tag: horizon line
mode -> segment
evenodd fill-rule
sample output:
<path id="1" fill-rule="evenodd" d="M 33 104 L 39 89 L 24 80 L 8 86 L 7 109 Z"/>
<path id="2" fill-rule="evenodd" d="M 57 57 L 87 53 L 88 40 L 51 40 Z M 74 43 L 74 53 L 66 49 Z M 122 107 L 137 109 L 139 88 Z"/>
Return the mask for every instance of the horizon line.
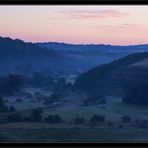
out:
<path id="1" fill-rule="evenodd" d="M 128 45 L 115 44 L 101 43 L 73 43 L 61 41 L 27 41 L 24 39 L 18 38 L 14 38 L 9 36 L 5 36 L 5 37 L 4 36 L 0 36 L 0 38 L 4 38 L 9 38 L 13 40 L 20 40 L 26 43 L 31 43 L 35 44 L 42 43 L 56 43 L 63 44 L 74 45 L 78 45 L 76 46 L 81 45 L 97 45 L 112 46 L 125 46 L 123 47 L 130 46 L 137 46 L 148 45 L 148 43 L 138 44 L 126 44 Z"/>

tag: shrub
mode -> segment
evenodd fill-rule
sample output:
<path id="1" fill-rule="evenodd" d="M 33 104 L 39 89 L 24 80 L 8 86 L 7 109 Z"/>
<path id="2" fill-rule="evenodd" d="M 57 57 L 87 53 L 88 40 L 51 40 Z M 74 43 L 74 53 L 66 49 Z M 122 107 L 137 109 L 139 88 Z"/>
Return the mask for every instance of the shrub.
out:
<path id="1" fill-rule="evenodd" d="M 4 112 L 8 111 L 8 107 L 6 106 L 3 98 L 1 96 L 0 98 L 0 112 Z"/>
<path id="2" fill-rule="evenodd" d="M 32 120 L 33 121 L 37 121 L 37 122 L 42 120 L 42 115 L 41 115 L 43 112 L 42 108 L 37 108 L 33 110 L 30 116 Z"/>
<path id="3" fill-rule="evenodd" d="M 148 83 L 146 82 L 135 82 L 132 84 L 127 84 L 126 89 L 125 91 L 126 95 L 123 99 L 123 101 L 122 99 L 123 103 L 135 104 L 140 105 L 148 105 L 148 96 L 147 98 L 148 94 Z"/>
<path id="4" fill-rule="evenodd" d="M 15 107 L 11 105 L 9 108 L 9 112 L 13 112 L 17 110 L 16 109 Z"/>
<path id="5" fill-rule="evenodd" d="M 95 114 L 95 115 L 92 116 L 89 122 L 92 124 L 96 124 L 102 122 L 106 121 L 105 120 L 105 116 Z"/>
<path id="6" fill-rule="evenodd" d="M 47 118 L 44 119 L 45 122 L 52 123 L 60 123 L 62 119 L 61 118 L 59 115 L 55 114 L 56 115 L 48 115 Z"/>
<path id="7" fill-rule="evenodd" d="M 148 121 L 144 119 L 140 122 L 140 128 L 148 128 Z"/>
<path id="8" fill-rule="evenodd" d="M 122 116 L 121 121 L 121 122 L 126 123 L 130 122 L 131 121 L 131 117 L 126 115 L 124 116 Z"/>

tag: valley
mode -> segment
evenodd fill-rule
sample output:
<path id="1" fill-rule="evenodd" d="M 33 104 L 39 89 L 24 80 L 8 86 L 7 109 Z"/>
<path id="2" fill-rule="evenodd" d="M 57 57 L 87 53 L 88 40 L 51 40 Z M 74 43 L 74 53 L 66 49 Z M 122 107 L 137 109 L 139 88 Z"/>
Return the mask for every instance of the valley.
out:
<path id="1" fill-rule="evenodd" d="M 148 76 L 147 62 L 148 56 L 147 45 L 127 46 L 128 47 L 105 45 L 76 45 L 56 43 L 29 43 L 19 40 L 13 40 L 10 38 L 0 38 L 0 63 L 4 62 L 0 74 L 0 141 L 60 141 L 64 142 L 81 141 L 88 141 L 92 142 L 97 141 L 139 141 L 137 142 L 148 140 L 148 110 L 147 106 L 148 102 L 147 95 L 148 83 L 147 74 Z M 10 52 L 11 48 L 7 45 L 10 44 L 13 48 L 13 52 Z"/>

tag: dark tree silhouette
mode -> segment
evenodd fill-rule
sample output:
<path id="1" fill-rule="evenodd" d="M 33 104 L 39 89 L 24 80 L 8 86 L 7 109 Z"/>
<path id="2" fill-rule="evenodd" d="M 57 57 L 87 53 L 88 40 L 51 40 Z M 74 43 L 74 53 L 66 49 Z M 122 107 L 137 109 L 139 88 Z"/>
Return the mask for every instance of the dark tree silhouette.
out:
<path id="1" fill-rule="evenodd" d="M 15 94 L 16 92 L 20 91 L 23 85 L 23 81 L 21 77 L 21 76 L 14 74 L 10 74 L 8 77 L 8 83 L 10 84 L 8 84 L 10 91 L 11 94 Z"/>
<path id="2" fill-rule="evenodd" d="M 135 104 L 140 105 L 148 105 L 148 83 L 142 82 L 136 82 L 132 84 L 128 84 L 127 87 L 126 91 L 126 95 L 123 99 L 123 101 L 122 99 L 123 103 Z"/>
<path id="3" fill-rule="evenodd" d="M 3 112 L 8 111 L 8 107 L 6 106 L 3 98 L 1 96 L 0 98 L 0 112 Z"/>
<path id="4" fill-rule="evenodd" d="M 37 122 L 42 120 L 42 115 L 43 111 L 42 108 L 37 108 L 33 110 L 30 116 L 31 116 L 32 121 L 36 121 Z"/>

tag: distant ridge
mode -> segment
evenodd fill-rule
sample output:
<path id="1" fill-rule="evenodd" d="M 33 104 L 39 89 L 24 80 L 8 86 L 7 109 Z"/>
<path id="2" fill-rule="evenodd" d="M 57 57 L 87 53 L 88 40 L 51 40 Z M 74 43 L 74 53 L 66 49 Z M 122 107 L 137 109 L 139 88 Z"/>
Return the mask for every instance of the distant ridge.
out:
<path id="1" fill-rule="evenodd" d="M 69 58 L 66 58 L 55 51 L 51 48 L 41 47 L 37 46 L 37 45 L 30 42 L 24 42 L 23 40 L 17 39 L 12 39 L 8 37 L 2 38 L 4 37 L 0 37 L 0 65 L 1 69 L 0 74 L 4 75 L 8 73 L 18 73 L 27 74 L 38 71 L 42 71 L 46 70 L 51 71 L 49 70 L 55 71 L 62 70 L 62 67 L 58 66 L 64 64 L 64 62 L 68 60 L 69 62 Z"/>

